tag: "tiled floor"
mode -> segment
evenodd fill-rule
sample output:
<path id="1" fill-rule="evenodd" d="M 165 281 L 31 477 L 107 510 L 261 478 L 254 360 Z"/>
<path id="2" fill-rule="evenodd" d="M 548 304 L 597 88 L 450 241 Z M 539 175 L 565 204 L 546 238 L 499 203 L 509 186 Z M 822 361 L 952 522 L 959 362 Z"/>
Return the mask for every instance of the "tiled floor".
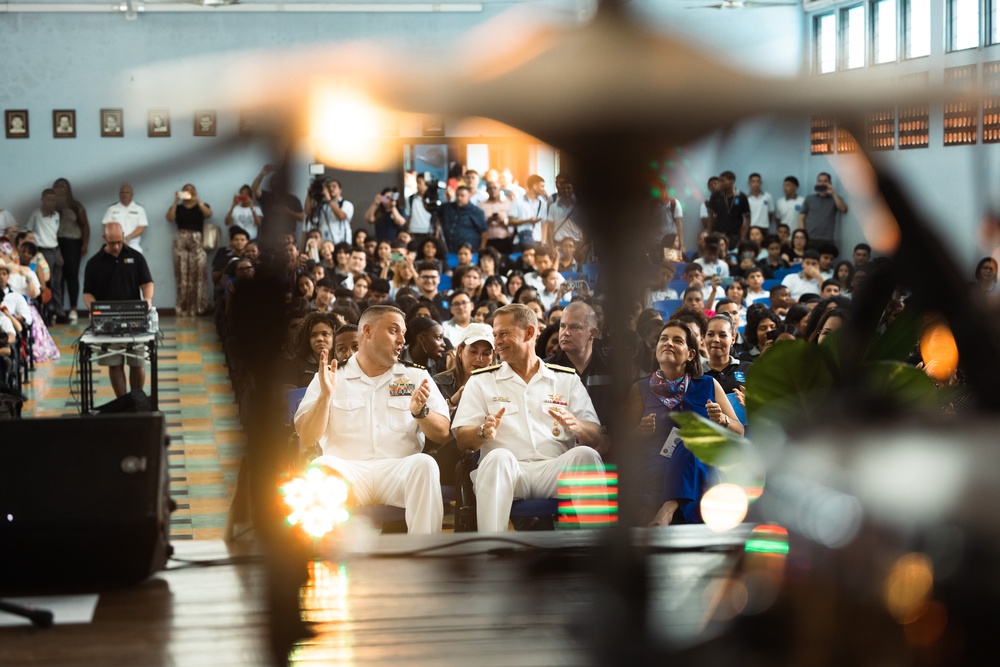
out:
<path id="1" fill-rule="evenodd" d="M 172 515 L 172 539 L 221 539 L 245 442 L 238 416 L 238 410 L 227 375 L 221 346 L 211 319 L 160 317 L 163 339 L 159 347 L 159 408 L 165 413 L 170 438 L 169 455 L 171 494 L 178 503 L 178 511 Z M 78 378 L 74 343 L 83 330 L 83 325 L 60 325 L 53 328 L 52 333 L 62 355 L 59 361 L 38 365 L 25 392 L 29 400 L 24 407 L 23 417 L 72 415 L 78 412 Z M 105 369 L 94 366 L 95 405 L 100 405 L 114 398 Z M 149 393 L 149 368 L 145 391 Z"/>

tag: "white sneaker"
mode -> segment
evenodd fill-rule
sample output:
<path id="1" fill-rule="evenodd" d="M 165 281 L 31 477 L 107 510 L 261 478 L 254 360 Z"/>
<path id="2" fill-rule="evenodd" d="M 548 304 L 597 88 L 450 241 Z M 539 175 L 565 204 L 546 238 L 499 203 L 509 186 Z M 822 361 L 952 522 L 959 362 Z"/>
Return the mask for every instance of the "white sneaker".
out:
<path id="1" fill-rule="evenodd" d="M 78 322 L 78 316 L 77 312 L 75 309 L 71 310 L 68 317 L 69 323 L 74 324 Z"/>

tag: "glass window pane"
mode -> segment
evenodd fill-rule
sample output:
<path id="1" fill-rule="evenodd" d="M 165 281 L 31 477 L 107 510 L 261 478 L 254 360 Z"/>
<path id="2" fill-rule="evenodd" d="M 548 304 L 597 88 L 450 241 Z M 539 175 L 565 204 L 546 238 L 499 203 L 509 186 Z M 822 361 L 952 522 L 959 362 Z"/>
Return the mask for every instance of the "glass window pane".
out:
<path id="1" fill-rule="evenodd" d="M 950 0 L 950 50 L 958 50 L 977 47 L 979 43 L 979 24 L 980 20 L 979 7 L 979 0 Z"/>
<path id="2" fill-rule="evenodd" d="M 906 58 L 930 56 L 930 39 L 931 35 L 930 14 L 930 0 L 908 0 L 907 7 L 907 23 Z"/>
<path id="3" fill-rule="evenodd" d="M 896 0 L 879 0 L 874 6 L 875 13 L 874 20 L 874 54 L 876 64 L 895 61 L 897 57 L 896 37 L 897 33 L 896 22 Z"/>
<path id="4" fill-rule="evenodd" d="M 845 63 L 846 68 L 851 69 L 865 66 L 865 31 L 864 6 L 860 5 L 842 11 L 842 21 L 844 33 Z"/>
<path id="5" fill-rule="evenodd" d="M 990 7 L 990 16 L 989 39 L 989 44 L 996 44 L 1000 43 L 1000 20 L 1000 0 L 991 0 Z"/>
<path id="6" fill-rule="evenodd" d="M 836 68 L 837 51 L 836 46 L 836 22 L 834 14 L 828 14 L 816 18 L 816 56 L 817 68 L 820 73 L 834 72 Z"/>

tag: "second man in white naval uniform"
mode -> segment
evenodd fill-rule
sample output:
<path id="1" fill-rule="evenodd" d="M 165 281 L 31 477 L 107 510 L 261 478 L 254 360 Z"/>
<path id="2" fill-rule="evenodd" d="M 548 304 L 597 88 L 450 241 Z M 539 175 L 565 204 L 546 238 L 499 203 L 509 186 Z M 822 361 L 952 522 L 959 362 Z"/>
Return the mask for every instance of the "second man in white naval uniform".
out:
<path id="1" fill-rule="evenodd" d="M 482 457 L 474 478 L 479 532 L 499 532 L 507 529 L 511 505 L 514 499 L 556 497 L 560 473 L 586 466 L 603 471 L 602 458 L 594 448 L 601 440 L 600 422 L 585 387 L 573 369 L 544 364 L 534 353 L 538 324 L 534 313 L 524 305 L 512 304 L 497 310 L 493 324 L 496 351 L 503 363 L 476 371 L 467 383 L 452 425 L 460 449 L 482 450 Z"/>

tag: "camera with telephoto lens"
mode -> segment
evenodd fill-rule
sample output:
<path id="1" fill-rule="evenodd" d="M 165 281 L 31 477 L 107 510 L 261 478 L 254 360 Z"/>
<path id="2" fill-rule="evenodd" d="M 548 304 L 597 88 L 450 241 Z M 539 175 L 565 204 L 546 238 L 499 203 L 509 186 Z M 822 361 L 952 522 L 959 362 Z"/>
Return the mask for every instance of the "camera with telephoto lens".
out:
<path id="1" fill-rule="evenodd" d="M 442 205 L 441 193 L 448 185 L 444 182 L 434 180 L 430 172 L 425 172 L 423 176 L 426 187 L 422 200 L 425 210 L 432 215 L 438 212 Z"/>
<path id="2" fill-rule="evenodd" d="M 319 163 L 309 164 L 309 173 L 313 176 L 308 187 L 308 196 L 315 204 L 323 204 L 326 200 L 325 186 L 326 184 L 325 175 L 326 169 L 324 165 Z"/>

